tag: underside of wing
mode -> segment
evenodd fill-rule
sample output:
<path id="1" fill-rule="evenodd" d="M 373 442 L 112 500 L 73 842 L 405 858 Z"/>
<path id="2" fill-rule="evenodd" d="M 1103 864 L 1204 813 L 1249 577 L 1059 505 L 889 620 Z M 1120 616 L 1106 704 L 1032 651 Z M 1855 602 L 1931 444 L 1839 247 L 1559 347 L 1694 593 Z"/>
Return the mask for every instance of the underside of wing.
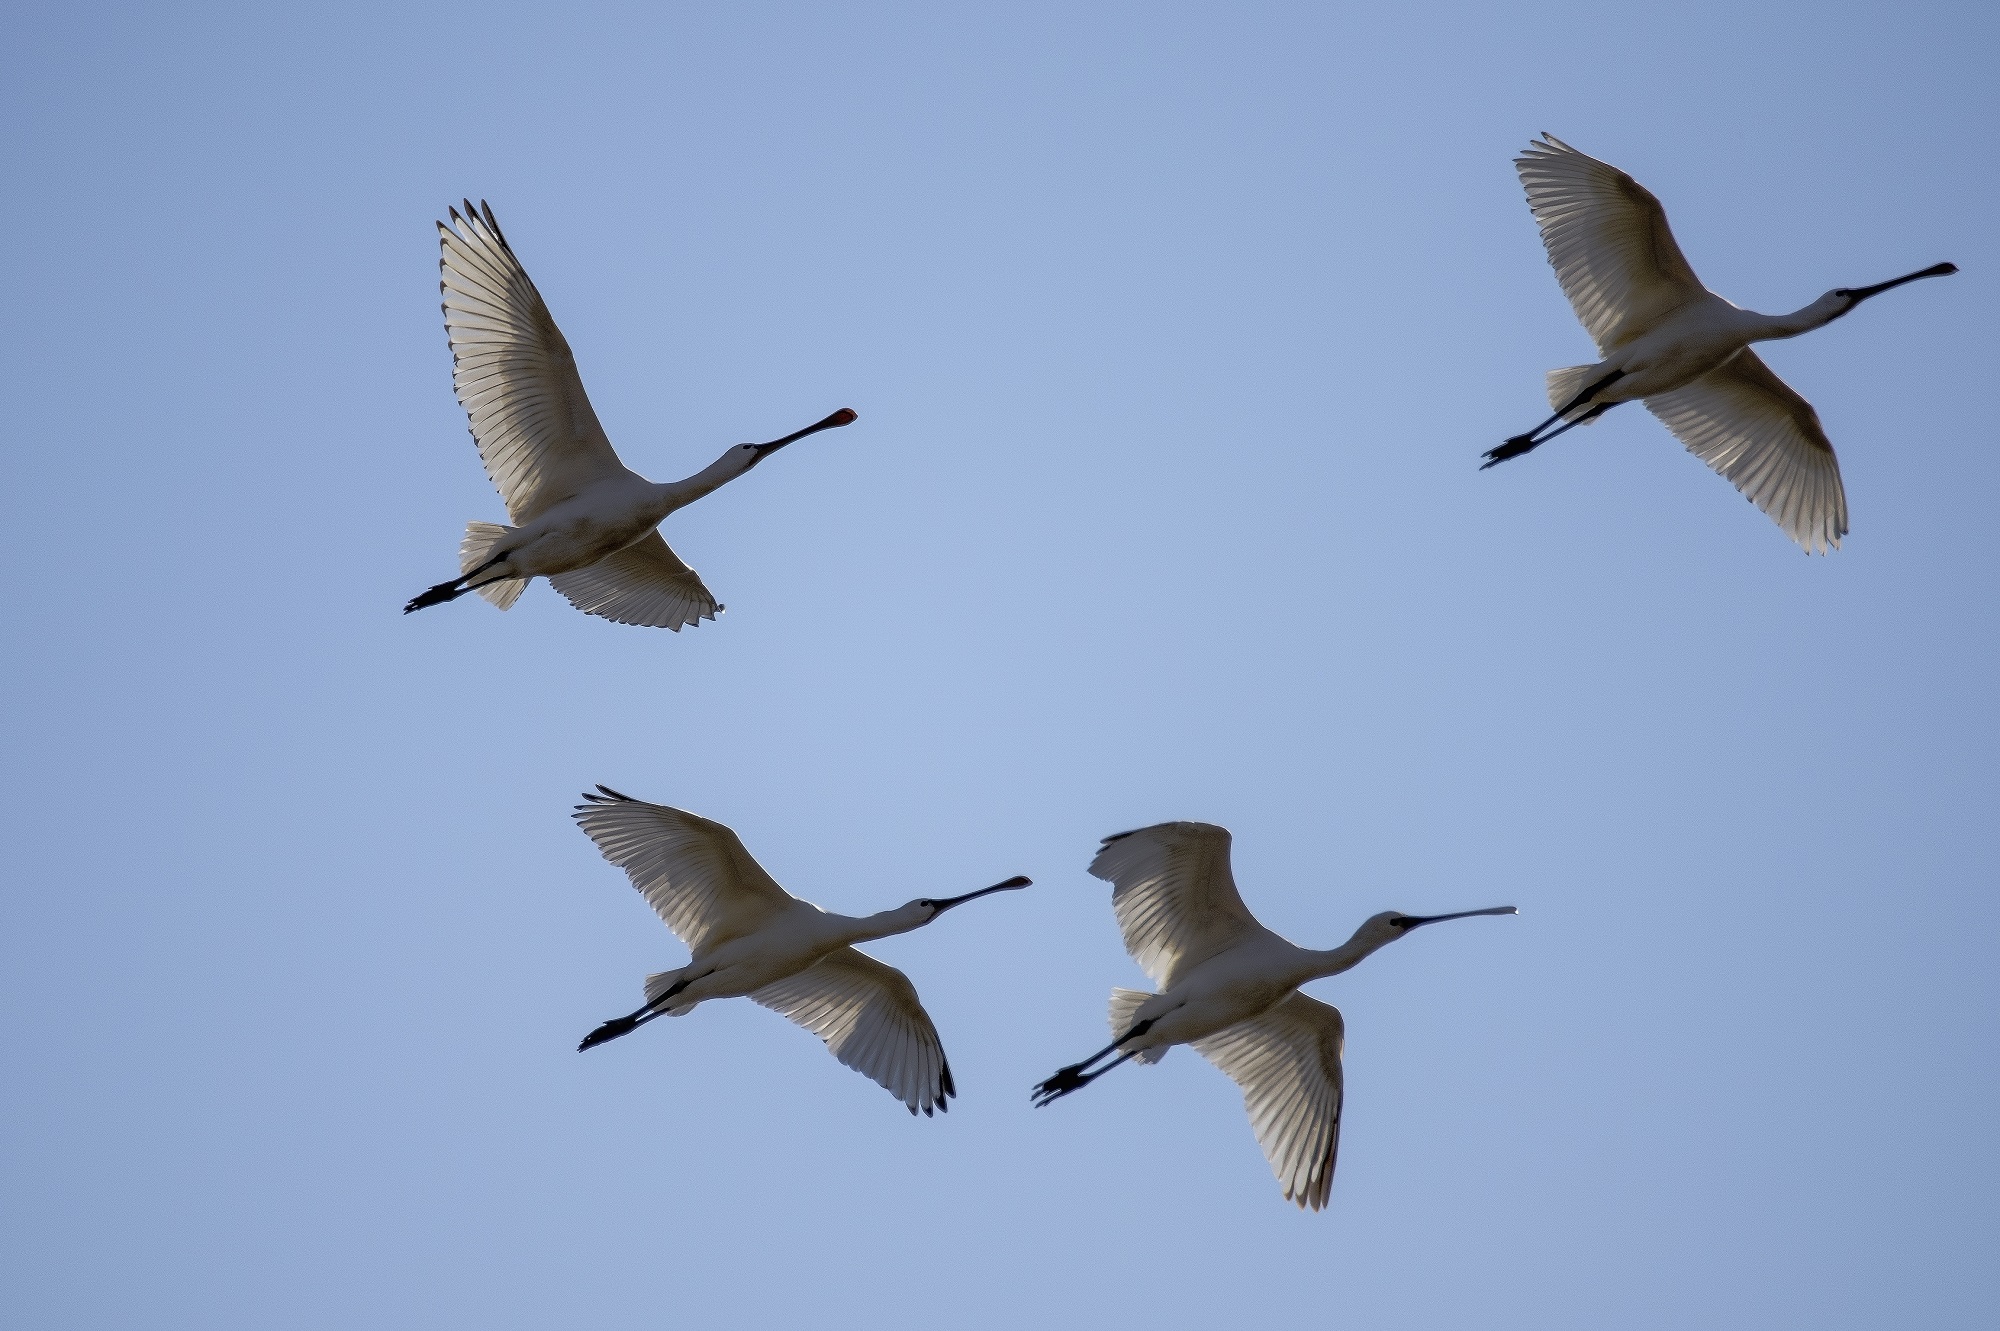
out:
<path id="1" fill-rule="evenodd" d="M 674 629 L 712 618 L 722 609 L 696 573 L 677 557 L 656 530 L 640 540 L 584 568 L 551 576 L 549 582 L 579 610 L 623 624 Z"/>
<path id="2" fill-rule="evenodd" d="M 486 469 L 517 526 L 594 482 L 624 471 L 588 401 L 570 349 L 533 284 L 507 244 L 490 209 L 466 204 L 464 214 L 452 209 L 450 226 L 440 222 L 442 307 L 454 362 L 454 385 Z"/>
<path id="3" fill-rule="evenodd" d="M 1230 834 L 1222 827 L 1194 822 L 1171 822 L 1108 837 L 1087 871 L 1113 884 L 1113 904 L 1127 950 L 1161 989 L 1171 988 L 1177 977 L 1260 929 L 1240 898 L 1230 870 Z"/>
<path id="4" fill-rule="evenodd" d="M 1704 288 L 1681 253 L 1658 199 L 1624 172 L 1544 134 L 1514 161 L 1550 260 L 1568 300 L 1603 355 L 1689 301 L 1703 295 Z"/>
<path id="5" fill-rule="evenodd" d="M 1837 459 L 1812 406 L 1778 377 L 1753 351 L 1746 348 L 1721 366 L 1677 390 L 1645 399 L 1645 404 L 1687 448 L 1730 482 L 1810 554 L 1836 549 L 1848 529 L 1848 512 Z"/>
<path id="6" fill-rule="evenodd" d="M 1287 1199 L 1303 1208 L 1322 1209 L 1327 1201 L 1335 1168 L 1344 1091 L 1342 1065 L 1344 1026 L 1339 1010 L 1295 992 L 1265 1014 L 1193 1043 L 1196 1050 L 1239 1085 L 1257 1139 Z"/>
<path id="7" fill-rule="evenodd" d="M 752 932 L 788 908 L 798 905 L 749 854 L 733 830 L 721 824 L 678 809 L 635 800 L 600 786 L 600 794 L 588 794 L 573 816 L 608 861 L 621 868 L 673 932 L 694 952 Z"/>
<path id="8" fill-rule="evenodd" d="M 912 1114 L 944 1112 L 956 1090 L 937 1032 L 907 975 L 850 947 L 842 947 L 802 972 L 753 992 L 749 997 L 821 1037 L 840 1063 L 867 1076 L 904 1103 Z"/>

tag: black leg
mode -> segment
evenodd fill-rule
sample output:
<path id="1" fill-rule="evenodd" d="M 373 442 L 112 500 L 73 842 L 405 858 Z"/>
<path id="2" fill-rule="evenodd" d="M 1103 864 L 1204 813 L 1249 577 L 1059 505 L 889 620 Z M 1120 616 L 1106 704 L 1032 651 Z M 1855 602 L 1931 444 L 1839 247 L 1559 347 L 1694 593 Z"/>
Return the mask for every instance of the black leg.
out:
<path id="1" fill-rule="evenodd" d="M 459 596 L 494 581 L 506 580 L 504 578 L 488 579 L 484 582 L 472 582 L 478 576 L 506 558 L 510 552 L 502 552 L 456 579 L 435 585 L 411 600 L 404 608 L 404 613 L 408 614 L 420 609 L 453 601 Z"/>
<path id="2" fill-rule="evenodd" d="M 1127 1053 L 1097 1072 L 1086 1074 L 1086 1068 L 1113 1053 L 1125 1042 L 1144 1034 L 1155 1023 L 1153 1018 L 1136 1024 L 1113 1042 L 1084 1060 L 1061 1068 L 1049 1078 L 1038 1084 L 1031 1093 L 1038 1107 L 1081 1087 L 1134 1055 Z"/>
<path id="3" fill-rule="evenodd" d="M 1574 427 L 1595 419 L 1615 403 L 1598 404 L 1588 413 L 1572 421 L 1563 421 L 1567 414 L 1587 402 L 1606 387 L 1624 376 L 1624 370 L 1614 370 L 1588 386 L 1531 431 L 1511 437 L 1502 444 L 1482 455 L 1486 458 L 1480 469 L 1487 469 L 1499 463 L 1522 455 Z M 1545 435 L 1540 432 L 1562 421 L 1561 427 Z"/>
<path id="4" fill-rule="evenodd" d="M 1602 403 L 1594 406 L 1582 416 L 1564 423 L 1558 428 L 1539 438 L 1519 442 L 1526 437 L 1518 437 L 1490 451 L 1485 455 L 1488 459 L 1480 469 L 1487 469 L 1501 462 L 1523 454 L 1578 426 L 1589 423 L 1612 408 L 1617 403 Z"/>
<path id="5" fill-rule="evenodd" d="M 402 611 L 406 614 L 431 606 L 449 603 L 468 590 L 460 584 L 465 580 L 461 578 L 433 586 L 409 601 Z"/>
<path id="6" fill-rule="evenodd" d="M 1039 1108 L 1082 1088 L 1134 1057 L 1136 1053 L 1126 1053 L 1094 1072 L 1083 1073 L 1073 1068 L 1066 1068 L 1038 1085 L 1034 1092 L 1034 1107 Z"/>
<path id="7" fill-rule="evenodd" d="M 665 1013 L 667 1004 L 696 980 L 713 973 L 712 969 L 699 976 L 687 977 L 676 982 L 660 995 L 631 1014 L 606 1021 L 584 1038 L 577 1048 L 581 1052 L 625 1035 Z"/>

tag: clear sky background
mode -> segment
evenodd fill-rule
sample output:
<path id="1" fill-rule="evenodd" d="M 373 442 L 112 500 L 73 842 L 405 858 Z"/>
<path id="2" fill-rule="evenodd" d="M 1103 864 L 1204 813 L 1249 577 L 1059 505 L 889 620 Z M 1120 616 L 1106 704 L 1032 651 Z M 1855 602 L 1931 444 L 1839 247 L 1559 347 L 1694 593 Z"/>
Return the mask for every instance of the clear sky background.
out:
<path id="1" fill-rule="evenodd" d="M 2000 1300 L 1995 655 L 2000 27 L 1988 5 L 1377 6 L 445 6 L 15 7 L 0 60 L 7 611 L 1 1312 L 21 1327 L 543 1328 L 713 1325 L 1974 1328 Z M 1949 258 L 1964 274 L 1898 291 L 1767 356 L 1818 408 L 1843 460 L 1854 532 L 1839 554 L 1809 559 L 1636 407 L 1485 475 L 1478 453 L 1543 416 L 1542 371 L 1592 358 L 1545 262 L 1509 159 L 1544 128 L 1630 171 L 1663 199 L 1695 270 L 1729 299 L 1770 312 Z M 663 480 L 851 405 L 861 422 L 797 446 L 666 527 L 730 611 L 679 636 L 584 618 L 539 584 L 507 615 L 473 599 L 406 619 L 403 600 L 451 573 L 463 522 L 501 517 L 450 390 L 431 222 L 462 195 L 489 199 L 573 344 L 600 416 L 630 465 Z M 1329 947 L 1375 910 L 1523 909 L 1427 932 L 1312 990 L 1348 1016 L 1348 1112 L 1330 1209 L 1303 1215 L 1281 1200 L 1229 1081 L 1188 1050 L 1034 1113 L 1029 1085 L 1103 1042 L 1106 990 L 1139 982 L 1088 862 L 1100 835 L 1176 816 L 1229 825 L 1248 904 L 1288 937 Z M 870 949 L 911 974 L 940 1026 L 963 1095 L 947 1118 L 919 1120 L 771 1012 L 726 1002 L 580 1057 L 574 1043 L 686 954 L 566 817 L 595 781 L 723 820 L 800 896 L 859 914 L 1028 872 L 1038 883 Z"/>

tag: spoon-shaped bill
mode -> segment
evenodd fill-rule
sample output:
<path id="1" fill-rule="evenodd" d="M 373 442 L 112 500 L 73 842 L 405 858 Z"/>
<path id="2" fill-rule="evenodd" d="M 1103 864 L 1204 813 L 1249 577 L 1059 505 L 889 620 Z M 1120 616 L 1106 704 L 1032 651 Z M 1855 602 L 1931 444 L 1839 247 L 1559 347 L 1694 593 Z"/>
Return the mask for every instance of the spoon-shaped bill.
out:
<path id="1" fill-rule="evenodd" d="M 1517 908 L 1512 906 L 1500 906 L 1491 908 L 1472 910 L 1427 917 L 1402 916 L 1391 922 L 1397 926 L 1407 930 L 1434 923 L 1476 916 L 1511 915 L 1519 913 Z"/>
<path id="2" fill-rule="evenodd" d="M 852 409 L 842 408 L 810 426 L 776 440 L 757 445 L 759 462 L 771 453 L 807 436 L 828 429 L 842 427 L 854 422 L 858 417 Z"/>
<path id="3" fill-rule="evenodd" d="M 1868 298 L 1912 281 L 1927 278 L 1955 274 L 1958 270 L 1955 264 L 1943 262 L 1921 270 L 1884 282 L 1861 288 L 1850 289 L 1849 294 L 1856 304 Z"/>
<path id="4" fill-rule="evenodd" d="M 1032 879 L 1018 875 L 1000 883 L 976 891 L 952 898 L 935 900 L 935 914 L 955 906 L 996 892 L 1019 889 L 1032 885 Z"/>

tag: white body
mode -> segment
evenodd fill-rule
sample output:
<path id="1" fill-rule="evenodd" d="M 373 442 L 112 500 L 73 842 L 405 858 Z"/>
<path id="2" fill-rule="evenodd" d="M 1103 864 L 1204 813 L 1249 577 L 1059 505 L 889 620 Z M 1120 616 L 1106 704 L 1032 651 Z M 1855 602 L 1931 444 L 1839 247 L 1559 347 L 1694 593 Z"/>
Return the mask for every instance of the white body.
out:
<path id="1" fill-rule="evenodd" d="M 1579 319 L 1599 348 L 1598 362 L 1549 372 L 1547 386 L 1552 409 L 1583 425 L 1593 406 L 1641 400 L 1685 446 L 1731 482 L 1808 552 L 1834 549 L 1849 529 L 1846 500 L 1835 453 L 1811 405 L 1775 375 L 1749 347 L 1752 342 L 1792 337 L 1838 319 L 1875 290 L 1835 290 L 1790 315 L 1765 315 L 1739 308 L 1706 289 L 1685 261 L 1657 199 L 1627 174 L 1545 135 L 1514 162 L 1555 272 Z M 1572 409 L 1576 396 L 1615 371 L 1621 376 Z M 1940 265 L 1920 277 L 1953 270 Z"/>
<path id="2" fill-rule="evenodd" d="M 1556 372 L 1580 377 L 1588 384 L 1616 369 L 1624 376 L 1592 397 L 1594 402 L 1639 401 L 1679 389 L 1729 362 L 1752 342 L 1788 338 L 1822 325 L 1824 318 L 1804 318 L 1814 307 L 1789 316 L 1772 316 L 1743 309 L 1704 289 L 1655 325 L 1615 349 L 1594 365 Z"/>
<path id="3" fill-rule="evenodd" d="M 692 954 L 687 965 L 646 977 L 644 1019 L 660 1013 L 681 1016 L 705 1001 L 746 996 L 819 1035 L 839 1060 L 884 1086 L 914 1113 L 945 1109 L 956 1088 L 935 1028 L 907 975 L 854 949 L 852 943 L 914 931 L 963 898 L 918 901 L 864 918 L 834 914 L 786 893 L 751 856 L 730 828 L 684 811 L 605 792 L 578 808 L 575 819 L 609 861 L 621 868 Z M 1023 878 L 986 891 L 1027 885 Z"/>
<path id="4" fill-rule="evenodd" d="M 709 1000 L 747 996 L 804 971 L 851 944 L 906 932 L 929 921 L 906 907 L 868 917 L 852 917 L 828 911 L 795 897 L 768 918 L 753 933 L 694 950 L 686 966 L 646 977 L 646 994 L 649 1000 L 685 978 L 689 982 L 666 1009 L 669 1015 L 683 1015 Z"/>
<path id="5" fill-rule="evenodd" d="M 1156 1050 L 1161 1055 L 1174 1044 L 1193 1044 L 1238 1024 L 1263 1015 L 1310 980 L 1337 974 L 1355 965 L 1366 953 L 1349 956 L 1301 948 L 1258 924 L 1255 932 L 1180 976 L 1162 992 L 1149 995 L 1128 1010 L 1123 1002 L 1113 1024 L 1125 1019 L 1117 1034 L 1149 1019 L 1153 1023 L 1142 1036 L 1120 1042 L 1120 1050 L 1140 1054 L 1145 1062 L 1158 1061 L 1142 1055 Z"/>

